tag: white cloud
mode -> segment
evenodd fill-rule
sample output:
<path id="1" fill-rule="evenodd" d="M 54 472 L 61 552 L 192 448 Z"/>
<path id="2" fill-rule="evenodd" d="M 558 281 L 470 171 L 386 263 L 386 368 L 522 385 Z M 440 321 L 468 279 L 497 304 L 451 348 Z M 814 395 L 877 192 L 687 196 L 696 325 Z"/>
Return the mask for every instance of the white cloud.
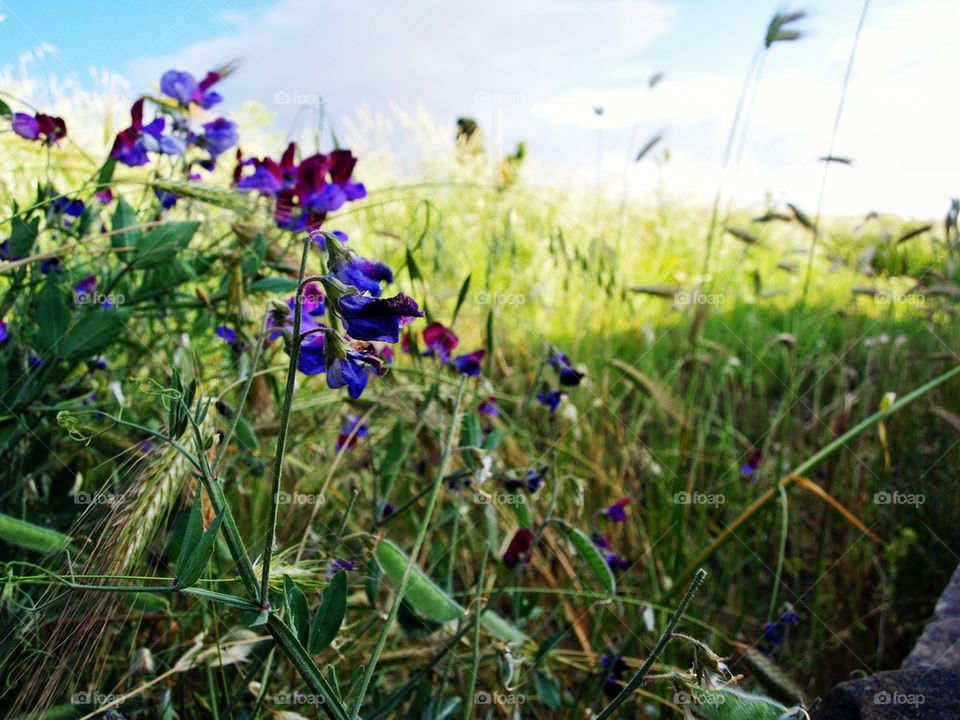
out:
<path id="1" fill-rule="evenodd" d="M 176 55 L 139 60 L 132 68 L 135 87 L 153 82 L 169 66 L 200 71 L 237 57 L 245 63 L 224 89 L 228 98 L 258 100 L 277 113 L 280 128 L 317 125 L 316 96 L 323 96 L 322 111 L 339 126 L 361 106 L 386 114 L 393 104 L 410 111 L 422 106 L 442 123 L 450 124 L 457 115 L 473 115 L 489 130 L 496 121 L 510 145 L 522 136 L 539 163 L 556 163 L 595 178 L 599 151 L 603 174 L 617 179 L 635 149 L 655 132 L 665 129 L 672 160 L 659 173 L 628 163 L 631 189 L 643 193 L 662 180 L 667 190 L 696 201 L 710 197 L 716 186 L 721 155 L 742 77 L 710 67 L 663 67 L 650 48 L 654 42 L 692 44 L 697 38 L 683 35 L 684 5 L 643 0 L 504 0 L 467 4 L 430 0 L 388 2 L 282 0 L 258 17 L 231 16 L 226 35 L 188 47 Z M 857 213 L 875 209 L 918 215 L 939 215 L 951 194 L 960 194 L 960 156 L 954 126 L 960 111 L 954 76 L 960 54 L 953 37 L 960 15 L 956 0 L 905 0 L 872 6 L 861 39 L 835 152 L 855 159 L 853 167 L 831 167 L 824 208 L 828 212 Z M 766 192 L 814 209 L 824 168 L 815 158 L 826 153 L 859 7 L 822 1 L 804 24 L 811 33 L 796 43 L 772 48 L 750 115 L 749 133 L 740 164 L 725 181 L 740 202 L 761 202 Z M 719 51 L 743 54 L 750 46 L 736 29 L 718 28 L 710 41 Z M 644 82 L 655 69 L 666 71 L 666 79 L 650 91 Z M 601 118 L 592 113 L 597 104 L 605 108 Z"/>

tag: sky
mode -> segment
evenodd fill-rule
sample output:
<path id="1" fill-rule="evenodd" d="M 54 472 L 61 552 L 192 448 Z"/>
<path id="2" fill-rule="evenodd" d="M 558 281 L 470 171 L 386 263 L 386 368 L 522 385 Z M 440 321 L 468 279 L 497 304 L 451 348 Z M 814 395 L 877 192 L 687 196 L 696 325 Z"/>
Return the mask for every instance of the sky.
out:
<path id="1" fill-rule="evenodd" d="M 483 3 L 438 0 L 168 0 L 164 2 L 101 0 L 93 5 L 69 0 L 0 0 L 0 66 L 16 64 L 23 54 L 47 46 L 42 71 L 88 79 L 104 69 L 127 76 L 133 88 L 152 88 L 163 71 L 172 67 L 198 73 L 236 59 L 240 69 L 223 84 L 226 113 L 248 98 L 263 104 L 280 132 L 322 121 L 335 129 L 363 126 L 358 118 L 422 110 L 451 130 L 457 116 L 476 117 L 491 148 L 510 152 L 521 138 L 535 167 L 565 171 L 551 176 L 591 191 L 597 186 L 627 189 L 639 202 L 659 191 L 692 204 L 708 203 L 719 185 L 740 205 L 793 202 L 812 212 L 824 187 L 823 212 L 853 215 L 875 210 L 915 217 L 940 217 L 960 188 L 960 153 L 955 126 L 960 109 L 958 90 L 960 4 L 954 0 L 872 0 L 866 13 L 833 152 L 852 160 L 851 166 L 832 164 L 824 186 L 824 168 L 847 65 L 863 5 L 861 0 L 814 0 L 785 7 L 806 10 L 800 41 L 778 44 L 764 53 L 759 80 L 746 98 L 747 127 L 725 170 L 721 158 L 748 64 L 761 44 L 768 20 L 784 3 L 771 0 L 487 0 Z M 662 142 L 638 164 L 632 161 L 639 148 L 658 133 Z M 662 73 L 662 80 L 650 88 L 650 77 Z"/>

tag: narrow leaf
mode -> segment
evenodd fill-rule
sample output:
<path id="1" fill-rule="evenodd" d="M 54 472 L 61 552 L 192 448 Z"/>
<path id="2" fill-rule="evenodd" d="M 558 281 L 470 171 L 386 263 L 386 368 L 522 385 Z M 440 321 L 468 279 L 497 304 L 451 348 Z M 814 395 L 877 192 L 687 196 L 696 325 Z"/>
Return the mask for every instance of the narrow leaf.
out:
<path id="1" fill-rule="evenodd" d="M 578 555 L 587 563 L 599 583 L 602 590 L 612 595 L 616 594 L 616 579 L 604 556 L 587 535 L 579 529 L 574 527 L 568 527 L 566 531 L 567 538 L 576 550 Z"/>
<path id="2" fill-rule="evenodd" d="M 309 643 L 310 625 L 309 606 L 305 594 L 288 575 L 284 575 L 284 593 L 288 622 L 302 644 L 305 646 Z"/>
<path id="3" fill-rule="evenodd" d="M 339 631 L 346 613 L 347 585 L 347 572 L 340 570 L 331 580 L 325 589 L 317 612 L 314 616 L 309 634 L 309 652 L 314 655 L 327 648 L 334 639 Z"/>

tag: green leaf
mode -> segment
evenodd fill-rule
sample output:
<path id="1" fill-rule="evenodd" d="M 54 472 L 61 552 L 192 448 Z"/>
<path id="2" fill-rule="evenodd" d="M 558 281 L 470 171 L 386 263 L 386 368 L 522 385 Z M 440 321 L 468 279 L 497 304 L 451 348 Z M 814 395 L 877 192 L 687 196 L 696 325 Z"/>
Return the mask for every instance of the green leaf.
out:
<path id="1" fill-rule="evenodd" d="M 544 705 L 557 714 L 562 711 L 563 705 L 560 693 L 560 687 L 558 682 L 542 671 L 537 671 L 535 675 L 535 687 L 537 694 Z"/>
<path id="2" fill-rule="evenodd" d="M 135 248 L 142 242 L 143 232 L 139 227 L 135 211 L 124 198 L 120 195 L 112 220 L 112 230 L 111 243 L 114 248 L 125 247 Z"/>
<path id="3" fill-rule="evenodd" d="M 129 316 L 128 312 L 118 309 L 105 309 L 99 308 L 83 314 L 80 318 L 69 330 L 62 344 L 62 354 L 67 359 L 78 359 L 87 358 L 99 354 L 117 340 L 125 328 L 125 323 Z"/>
<path id="4" fill-rule="evenodd" d="M 663 136 L 662 133 L 658 133 L 649 139 L 640 149 L 635 158 L 635 162 L 640 162 L 661 140 Z"/>
<path id="5" fill-rule="evenodd" d="M 201 489 L 198 484 L 197 493 L 184 536 L 180 557 L 177 564 L 177 585 L 182 588 L 188 588 L 197 582 L 204 570 L 212 555 L 220 525 L 223 519 L 222 514 L 216 516 L 206 531 L 201 536 L 202 526 L 202 500 Z"/>
<path id="6" fill-rule="evenodd" d="M 310 625 L 309 606 L 305 594 L 288 575 L 284 575 L 284 592 L 288 622 L 301 643 L 305 646 L 309 643 Z"/>
<path id="7" fill-rule="evenodd" d="M 414 563 L 411 567 L 404 597 L 415 611 L 426 618 L 441 622 L 447 622 L 461 617 L 465 612 L 463 608 L 438 586 Z M 378 563 L 395 587 L 399 588 L 410 557 L 391 541 L 385 539 L 378 544 L 375 553 Z"/>
<path id="8" fill-rule="evenodd" d="M 499 639 L 510 644 L 524 644 L 528 639 L 526 635 L 513 625 L 492 611 L 487 609 L 480 617 L 480 623 L 490 634 Z"/>
<path id="9" fill-rule="evenodd" d="M 1 99 L 0 100 L 0 116 L 5 117 L 12 117 L 12 111 L 8 104 Z"/>
<path id="10" fill-rule="evenodd" d="M 459 311 L 462 305 L 465 300 L 470 287 L 472 274 L 468 274 L 460 289 L 450 323 L 451 327 L 455 324 Z"/>
<path id="11" fill-rule="evenodd" d="M 13 219 L 11 223 L 11 230 L 9 252 L 9 256 L 14 259 L 28 256 L 34 248 L 39 230 L 39 217 L 33 219 L 25 222 L 22 218 L 18 216 Z"/>
<path id="12" fill-rule="evenodd" d="M 576 550 L 578 555 L 588 564 L 599 583 L 601 590 L 612 595 L 616 594 L 616 579 L 604 556 L 587 535 L 578 528 L 568 527 L 566 531 L 567 538 Z"/>
<path id="13" fill-rule="evenodd" d="M 340 570 L 332 579 L 325 589 L 317 612 L 314 616 L 310 630 L 308 650 L 312 655 L 316 654 L 327 648 L 337 635 L 342 624 L 346 610 L 347 588 L 347 572 Z"/>
<path id="14" fill-rule="evenodd" d="M 167 223 L 152 230 L 137 247 L 135 258 L 136 266 L 142 269 L 147 269 L 161 266 L 170 263 L 175 258 L 177 253 L 187 247 L 199 226 L 199 222 L 185 222 L 179 221 Z"/>
<path id="15" fill-rule="evenodd" d="M 410 249 L 407 247 L 406 254 L 406 263 L 408 272 L 411 282 L 415 281 L 423 277 L 418 265 Z"/>
<path id="16" fill-rule="evenodd" d="M 55 552 L 66 548 L 71 539 L 68 535 L 2 514 L 0 514 L 0 540 L 26 549 L 44 553 Z"/>
<path id="17" fill-rule="evenodd" d="M 252 282 L 249 287 L 249 293 L 286 293 L 295 291 L 298 285 L 297 279 L 282 277 L 265 277 Z"/>
<path id="18" fill-rule="evenodd" d="M 97 189 L 98 191 L 108 187 L 113 177 L 117 160 L 111 156 L 105 162 L 101 167 L 97 176 Z"/>
<path id="19" fill-rule="evenodd" d="M 69 322 L 69 314 L 63 293 L 59 287 L 52 282 L 48 281 L 38 295 L 36 315 L 37 321 L 37 349 L 45 354 L 55 349 L 65 335 Z"/>
<path id="20" fill-rule="evenodd" d="M 249 450 L 254 451 L 258 449 L 259 445 L 258 439 L 251 426 L 242 415 L 238 417 L 235 432 L 237 438 L 241 444 Z"/>

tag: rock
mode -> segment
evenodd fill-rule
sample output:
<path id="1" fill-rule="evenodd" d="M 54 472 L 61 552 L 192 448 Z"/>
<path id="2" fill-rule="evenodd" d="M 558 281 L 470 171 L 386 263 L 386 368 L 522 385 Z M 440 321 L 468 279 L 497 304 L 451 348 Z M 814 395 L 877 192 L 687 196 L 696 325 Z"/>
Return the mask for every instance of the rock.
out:
<path id="1" fill-rule="evenodd" d="M 959 565 L 936 605 L 933 615 L 915 646 L 901 666 L 905 669 L 925 669 L 934 668 L 960 670 L 960 567 Z"/>
<path id="2" fill-rule="evenodd" d="M 906 669 L 880 673 L 867 677 L 839 684 L 830 691 L 812 713 L 812 720 L 960 720 L 960 673 L 951 670 L 937 669 Z"/>

